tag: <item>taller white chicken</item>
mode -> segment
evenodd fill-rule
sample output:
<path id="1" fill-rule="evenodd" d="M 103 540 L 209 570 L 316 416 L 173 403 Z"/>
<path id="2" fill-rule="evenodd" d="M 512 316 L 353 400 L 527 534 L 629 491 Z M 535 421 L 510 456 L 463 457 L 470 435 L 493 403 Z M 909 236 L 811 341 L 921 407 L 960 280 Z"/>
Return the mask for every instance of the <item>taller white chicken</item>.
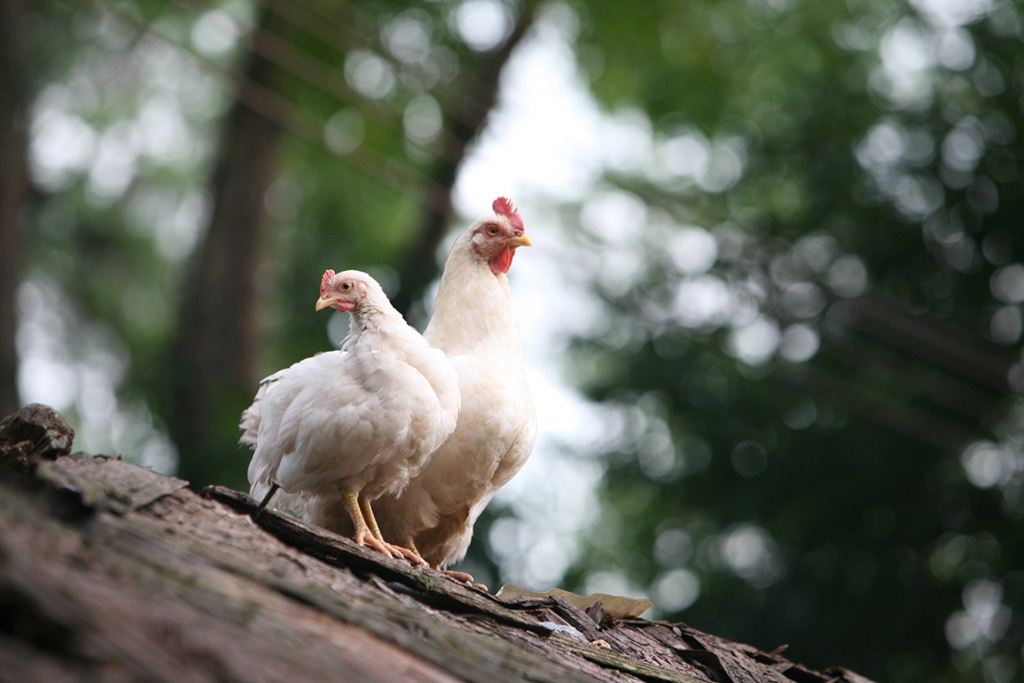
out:
<path id="1" fill-rule="evenodd" d="M 277 503 L 301 509 L 308 522 L 345 510 L 353 525 L 355 541 L 388 554 L 419 558 L 385 542 L 376 523 L 371 502 L 382 494 L 398 494 L 454 429 L 460 405 L 458 377 L 443 353 L 432 347 L 402 317 L 373 278 L 361 271 L 327 272 L 323 275 L 317 310 L 328 307 L 352 313 L 351 327 L 340 351 L 320 353 L 264 379 L 251 407 L 242 414 L 243 442 L 255 448 L 248 472 L 252 494 L 266 503 L 279 486 L 283 490 Z"/>
<path id="2" fill-rule="evenodd" d="M 455 430 L 403 492 L 383 496 L 375 503 L 384 537 L 417 550 L 433 567 L 444 567 L 464 557 L 471 540 L 473 525 L 491 497 L 522 468 L 533 448 L 536 432 L 535 410 L 525 375 L 519 331 L 507 275 L 517 247 L 531 245 L 519 213 L 508 199 L 501 196 L 492 203 L 494 214 L 478 219 L 461 233 L 450 250 L 441 279 L 432 316 L 424 333 L 425 340 L 445 353 L 457 373 L 462 405 Z"/>

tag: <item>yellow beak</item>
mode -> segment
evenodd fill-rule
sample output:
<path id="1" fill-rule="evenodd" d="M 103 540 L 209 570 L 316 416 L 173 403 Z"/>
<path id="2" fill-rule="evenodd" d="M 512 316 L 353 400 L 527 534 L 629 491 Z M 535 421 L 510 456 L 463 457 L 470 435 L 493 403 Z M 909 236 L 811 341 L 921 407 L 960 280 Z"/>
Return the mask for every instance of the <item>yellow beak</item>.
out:
<path id="1" fill-rule="evenodd" d="M 323 308 L 330 307 L 334 302 L 334 300 L 330 298 L 320 297 L 317 301 L 315 306 L 315 310 L 318 311 L 322 310 Z"/>
<path id="2" fill-rule="evenodd" d="M 524 234 L 522 235 L 516 236 L 508 240 L 508 244 L 514 247 L 529 246 L 533 246 L 532 240 Z"/>

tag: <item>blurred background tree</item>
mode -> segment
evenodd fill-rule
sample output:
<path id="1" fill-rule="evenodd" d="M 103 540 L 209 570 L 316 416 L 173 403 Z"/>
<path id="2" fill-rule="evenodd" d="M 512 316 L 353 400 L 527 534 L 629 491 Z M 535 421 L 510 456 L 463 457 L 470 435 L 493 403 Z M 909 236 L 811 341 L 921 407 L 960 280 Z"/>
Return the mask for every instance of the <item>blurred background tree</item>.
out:
<path id="1" fill-rule="evenodd" d="M 327 267 L 363 268 L 375 274 L 413 323 L 423 326 L 446 234 L 481 213 L 499 193 L 516 199 L 539 246 L 517 260 L 512 276 L 541 412 L 542 439 L 529 466 L 481 519 L 467 565 L 484 580 L 651 595 L 661 616 L 770 649 L 789 642 L 792 657 L 818 668 L 839 663 L 884 681 L 1024 681 L 1024 413 L 1022 364 L 1024 56 L 1020 7 L 1009 0 L 853 0 L 843 3 L 743 0 L 646 3 L 484 0 L 426 2 L 69 0 L 3 1 L 0 130 L 0 405 L 44 400 L 69 415 L 84 450 L 115 453 L 202 484 L 245 486 L 246 454 L 236 446 L 237 420 L 260 376 L 341 340 L 345 319 L 311 312 L 318 275 Z"/>

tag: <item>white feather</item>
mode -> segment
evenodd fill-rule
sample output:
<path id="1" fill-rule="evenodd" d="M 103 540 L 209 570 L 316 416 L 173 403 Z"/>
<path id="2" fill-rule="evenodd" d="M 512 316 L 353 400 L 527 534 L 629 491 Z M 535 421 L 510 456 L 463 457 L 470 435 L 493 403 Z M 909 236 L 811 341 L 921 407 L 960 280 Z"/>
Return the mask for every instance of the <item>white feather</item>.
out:
<path id="1" fill-rule="evenodd" d="M 481 221 L 503 220 L 491 217 L 470 225 L 456 241 L 446 262 L 433 314 L 424 335 L 428 342 L 445 352 L 458 375 L 462 406 L 455 431 L 431 458 L 428 464 L 401 494 L 385 495 L 374 506 L 385 538 L 394 543 L 404 543 L 411 537 L 423 557 L 434 566 L 444 566 L 463 558 L 471 540 L 473 524 L 492 496 L 522 468 L 533 448 L 536 432 L 535 413 L 523 366 L 519 331 L 506 275 L 494 273 L 485 261 L 474 251 L 471 240 Z"/>
<path id="2" fill-rule="evenodd" d="M 366 274 L 358 273 L 369 282 L 366 299 L 352 311 L 353 323 L 340 351 L 317 354 L 263 379 L 252 405 L 242 415 L 242 442 L 255 447 L 248 471 L 252 496 L 261 498 L 274 482 L 282 488 L 273 502 L 277 507 L 291 507 L 311 520 L 325 505 L 342 514 L 341 495 L 358 492 L 371 500 L 383 494 L 400 492 L 454 429 L 460 404 L 456 374 L 443 353 L 432 347 L 394 309 L 376 282 Z"/>

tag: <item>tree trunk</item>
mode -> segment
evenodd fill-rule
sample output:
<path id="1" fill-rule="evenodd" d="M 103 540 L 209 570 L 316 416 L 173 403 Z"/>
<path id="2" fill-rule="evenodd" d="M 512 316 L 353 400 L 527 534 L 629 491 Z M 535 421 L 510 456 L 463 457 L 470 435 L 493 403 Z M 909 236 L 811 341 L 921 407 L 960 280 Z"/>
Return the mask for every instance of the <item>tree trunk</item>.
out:
<path id="1" fill-rule="evenodd" d="M 236 421 L 250 396 L 255 380 L 255 360 L 258 349 L 256 322 L 256 276 L 268 225 L 263 199 L 276 174 L 279 148 L 284 132 L 281 126 L 247 106 L 251 89 L 273 90 L 277 71 L 272 62 L 250 51 L 232 108 L 224 122 L 219 157 L 212 182 L 214 204 L 210 222 L 194 263 L 182 306 L 178 355 L 182 363 L 176 368 L 174 405 L 172 411 L 172 433 L 180 453 L 188 455 L 181 462 L 181 474 L 194 482 L 210 483 L 216 475 L 214 454 L 229 452 L 235 443 L 216 443 L 218 416 L 232 415 Z M 264 5 L 254 35 L 267 28 L 274 18 Z"/>
<path id="2" fill-rule="evenodd" d="M 23 35 L 26 11 L 23 0 L 0 0 L 0 415 L 6 415 L 18 408 L 16 335 L 17 327 L 16 297 L 21 267 L 21 244 L 26 218 L 29 190 L 27 171 L 27 96 L 24 83 Z"/>

